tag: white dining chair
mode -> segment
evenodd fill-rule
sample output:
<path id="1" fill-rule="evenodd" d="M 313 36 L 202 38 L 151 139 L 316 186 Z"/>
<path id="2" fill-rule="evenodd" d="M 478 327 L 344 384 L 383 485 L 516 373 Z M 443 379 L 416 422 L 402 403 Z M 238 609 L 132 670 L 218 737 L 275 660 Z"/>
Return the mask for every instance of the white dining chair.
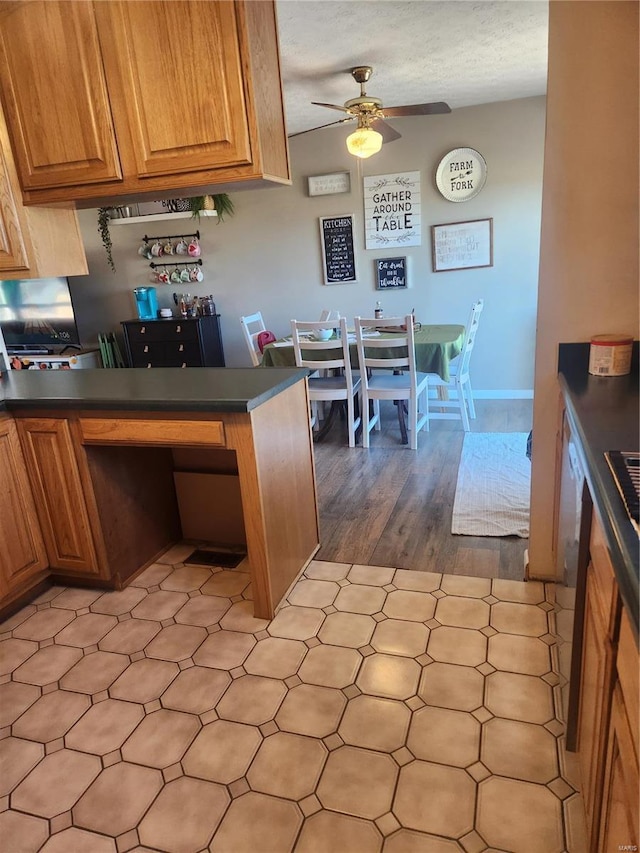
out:
<path id="1" fill-rule="evenodd" d="M 308 381 L 311 406 L 311 427 L 319 426 L 320 409 L 317 403 L 345 401 L 347 409 L 347 422 L 349 447 L 355 447 L 355 436 L 362 420 L 355 412 L 355 398 L 359 393 L 361 384 L 359 376 L 353 374 L 350 361 L 348 336 L 345 317 L 338 321 L 339 338 L 330 337 L 326 340 L 318 340 L 315 336 L 322 331 L 327 332 L 326 324 L 321 321 L 303 321 L 291 320 L 292 341 L 295 355 L 296 366 L 308 368 L 322 373 L 310 376 Z"/>
<path id="2" fill-rule="evenodd" d="M 412 314 L 401 318 L 384 319 L 385 329 L 397 329 L 398 334 L 394 339 L 372 336 L 367 336 L 367 332 L 381 323 L 379 319 L 354 318 L 356 340 L 362 387 L 361 392 L 362 434 L 363 447 L 369 447 L 369 434 L 372 429 L 380 430 L 380 400 L 394 400 L 401 406 L 403 401 L 408 401 L 408 428 L 410 432 L 409 442 L 411 449 L 417 450 L 418 431 L 429 428 L 428 387 L 428 374 L 416 371 L 414 332 Z M 390 346 L 406 351 L 399 355 L 389 355 Z M 370 416 L 369 401 L 373 403 L 373 417 Z M 382 372 L 372 372 L 384 368 Z M 423 407 L 420 413 L 419 404 Z"/>
<path id="3" fill-rule="evenodd" d="M 471 313 L 465 331 L 463 346 L 459 356 L 452 360 L 450 366 L 450 377 L 449 381 L 444 380 L 437 374 L 428 373 L 429 389 L 435 389 L 438 394 L 438 399 L 432 401 L 431 419 L 438 419 L 447 420 L 460 418 L 465 432 L 470 430 L 469 418 L 474 419 L 476 415 L 469 370 L 471 357 L 474 347 L 480 316 L 483 310 L 484 304 L 482 299 L 478 299 L 472 306 Z M 446 395 L 441 393 L 446 390 Z"/>
<path id="4" fill-rule="evenodd" d="M 264 322 L 261 312 L 259 311 L 250 315 L 241 316 L 240 320 L 244 335 L 249 351 L 253 366 L 259 366 L 261 362 L 262 353 L 258 345 L 257 339 L 260 332 L 264 332 L 268 331 Z"/>

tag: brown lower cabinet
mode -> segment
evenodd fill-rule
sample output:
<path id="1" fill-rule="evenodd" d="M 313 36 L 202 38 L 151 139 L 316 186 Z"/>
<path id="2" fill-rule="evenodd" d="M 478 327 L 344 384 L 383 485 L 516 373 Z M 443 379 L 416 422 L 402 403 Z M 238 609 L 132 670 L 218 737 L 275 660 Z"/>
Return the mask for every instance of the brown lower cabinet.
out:
<path id="1" fill-rule="evenodd" d="M 31 487 L 25 469 L 24 459 L 13 418 L 0 414 L 0 543 L 0 599 L 15 598 L 46 574 L 48 563 Z"/>
<path id="2" fill-rule="evenodd" d="M 610 721 L 605 754 L 599 834 L 597 849 L 600 853 L 617 853 L 621 850 L 637 850 L 640 836 L 639 825 L 639 783 L 638 760 L 639 717 L 638 708 L 639 696 L 638 653 L 631 626 L 624 611 L 621 620 L 617 655 L 616 678 L 612 698 Z"/>
<path id="3" fill-rule="evenodd" d="M 57 418 L 26 418 L 16 420 L 25 455 L 25 459 L 36 502 L 36 508 L 46 546 L 51 569 L 91 576 L 106 576 L 106 571 L 99 561 L 89 518 L 89 511 L 81 477 L 80 469 L 73 444 L 68 420 Z"/>
<path id="4" fill-rule="evenodd" d="M 587 570 L 577 744 L 581 771 L 582 791 L 590 853 L 638 849 L 638 648 L 626 613 L 622 607 L 613 569 L 598 516 L 594 510 L 590 546 L 590 562 Z"/>
<path id="5" fill-rule="evenodd" d="M 70 410 L 42 408 L 12 411 L 3 419 L 0 437 L 0 535 L 12 544 L 5 554 L 0 546 L 0 614 L 6 615 L 30 587 L 28 581 L 38 571 L 58 582 L 120 589 L 183 536 L 175 479 L 188 481 L 189 498 L 214 531 L 224 524 L 233 496 L 237 517 L 231 519 L 246 548 L 254 595 L 254 613 L 258 618 L 272 619 L 284 595 L 319 548 L 319 531 L 306 381 L 296 381 L 248 412 L 183 412 Z M 197 485 L 213 473 L 226 475 L 207 488 Z M 225 503 L 224 512 L 216 513 L 210 490 L 217 490 L 216 501 Z M 215 542 L 229 543 L 223 534 Z M 234 484 L 226 495 L 228 481 Z"/>

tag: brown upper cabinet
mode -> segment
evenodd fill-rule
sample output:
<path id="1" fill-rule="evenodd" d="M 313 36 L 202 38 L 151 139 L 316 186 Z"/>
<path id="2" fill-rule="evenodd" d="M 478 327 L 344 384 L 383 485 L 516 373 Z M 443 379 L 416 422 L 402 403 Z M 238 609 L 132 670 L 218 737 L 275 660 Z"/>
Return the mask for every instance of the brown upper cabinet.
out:
<path id="1" fill-rule="evenodd" d="M 25 203 L 34 204 L 71 200 L 81 207 L 94 207 L 117 200 L 166 197 L 169 192 L 202 192 L 208 189 L 231 190 L 240 183 L 256 188 L 268 182 L 291 183 L 281 83 L 274 0 L 238 0 L 111 0 L 107 2 L 52 0 L 0 3 L 0 87 Z"/>
<path id="2" fill-rule="evenodd" d="M 71 203 L 49 207 L 23 207 L 20 187 L 2 110 L 0 108 L 0 280 L 13 279 L 28 279 L 66 275 L 85 275 L 88 271 L 84 247 L 78 223 L 77 214 Z"/>

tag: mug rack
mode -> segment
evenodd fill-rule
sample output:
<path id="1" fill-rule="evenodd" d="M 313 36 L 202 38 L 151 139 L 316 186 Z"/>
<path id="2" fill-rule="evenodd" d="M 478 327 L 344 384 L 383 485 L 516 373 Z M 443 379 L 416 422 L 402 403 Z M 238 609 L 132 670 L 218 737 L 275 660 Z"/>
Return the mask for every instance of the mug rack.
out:
<path id="1" fill-rule="evenodd" d="M 142 239 L 145 243 L 153 241 L 157 241 L 169 239 L 183 239 L 189 237 L 194 237 L 200 241 L 200 234 L 199 229 L 198 231 L 184 234 L 167 235 L 153 236 L 149 236 L 145 235 Z"/>
<path id="2" fill-rule="evenodd" d="M 174 262 L 161 263 L 150 262 L 149 265 L 153 270 L 159 267 L 163 268 L 171 266 L 173 267 L 178 266 L 196 266 L 194 265 L 202 266 L 202 259 L 198 259 L 194 260 L 187 256 L 184 261 Z"/>

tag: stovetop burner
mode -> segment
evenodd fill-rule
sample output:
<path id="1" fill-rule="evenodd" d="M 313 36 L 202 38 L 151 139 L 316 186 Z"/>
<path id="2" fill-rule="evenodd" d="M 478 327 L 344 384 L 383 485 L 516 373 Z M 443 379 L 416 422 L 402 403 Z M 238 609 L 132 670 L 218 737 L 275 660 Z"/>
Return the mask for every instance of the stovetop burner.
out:
<path id="1" fill-rule="evenodd" d="M 640 453 L 635 452 L 609 451 L 605 455 L 618 489 L 621 495 L 629 516 L 639 534 L 640 534 Z"/>

